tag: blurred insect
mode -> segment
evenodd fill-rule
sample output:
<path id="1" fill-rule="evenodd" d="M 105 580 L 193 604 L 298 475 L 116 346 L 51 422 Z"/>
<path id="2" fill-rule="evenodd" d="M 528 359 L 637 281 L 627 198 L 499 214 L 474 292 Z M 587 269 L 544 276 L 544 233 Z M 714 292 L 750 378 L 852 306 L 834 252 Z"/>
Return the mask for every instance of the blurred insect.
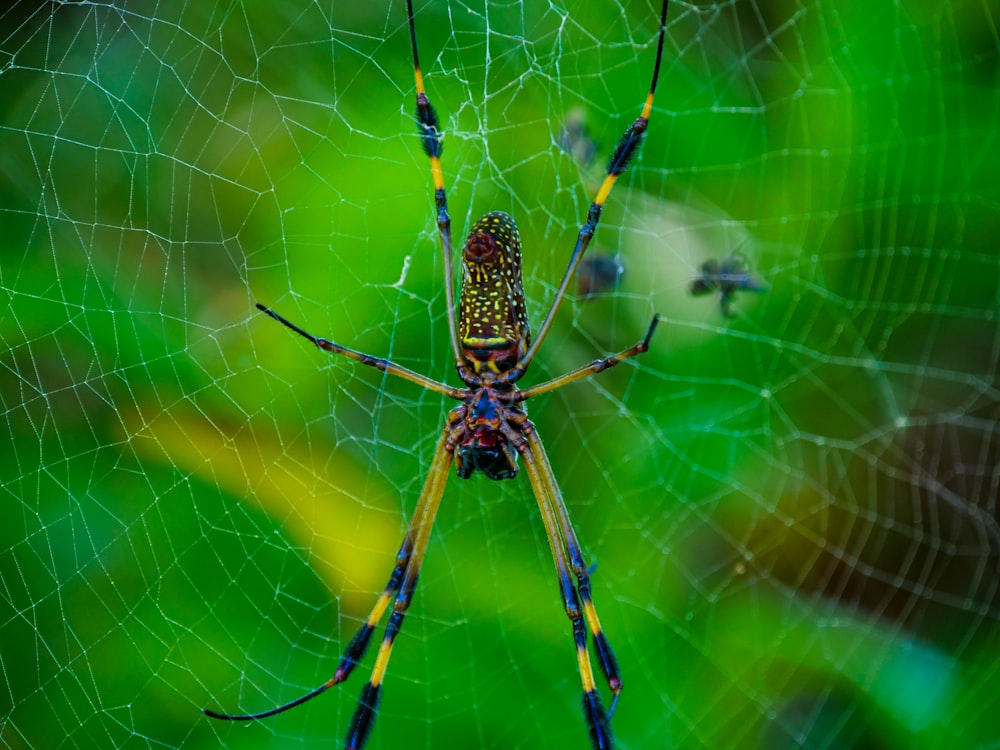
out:
<path id="1" fill-rule="evenodd" d="M 597 145 L 591 137 L 586 122 L 586 108 L 579 106 L 571 109 L 567 115 L 563 123 L 559 144 L 562 149 L 574 158 L 579 165 L 586 167 L 591 165 L 597 153 Z"/>
<path id="2" fill-rule="evenodd" d="M 257 308 L 328 353 L 340 354 L 460 402 L 448 414 L 421 493 L 387 585 L 365 621 L 345 648 L 334 674 L 327 682 L 289 703 L 257 713 L 235 714 L 204 710 L 205 715 L 222 720 L 256 720 L 286 711 L 345 681 L 363 657 L 381 619 L 391 610 L 371 674 L 363 689 L 350 722 L 345 745 L 353 750 L 363 748 L 374 723 L 390 654 L 412 600 L 431 531 L 452 463 L 463 480 L 480 471 L 494 481 L 516 476 L 518 456 L 522 460 L 539 508 L 556 568 L 563 607 L 570 621 L 583 692 L 583 709 L 594 749 L 613 748 L 610 720 L 622 688 L 618 664 L 600 624 L 593 601 L 589 570 L 540 438 L 525 411 L 524 401 L 603 371 L 646 351 L 659 319 L 654 316 L 644 338 L 628 349 L 578 368 L 546 382 L 521 390 L 516 385 L 536 356 L 593 235 L 612 187 L 636 154 L 647 129 L 663 51 L 668 0 L 662 2 L 655 62 L 649 91 L 639 117 L 626 129 L 609 160 L 606 175 L 580 230 L 564 276 L 535 339 L 531 340 L 522 285 L 519 235 L 512 217 L 500 211 L 488 212 L 474 224 L 462 249 L 462 288 L 456 311 L 453 280 L 451 227 L 441 163 L 442 135 L 438 119 L 425 91 L 418 58 L 412 0 L 406 0 L 416 88 L 417 121 L 423 149 L 429 158 L 442 248 L 450 342 L 462 388 L 448 386 L 389 361 L 365 354 L 312 335 L 261 304 Z M 592 638 L 598 664 L 613 696 L 606 712 L 596 685 L 588 647 L 588 631 Z"/>
<path id="3" fill-rule="evenodd" d="M 731 307 L 736 292 L 745 291 L 762 292 L 766 290 L 766 286 L 747 271 L 747 262 L 741 254 L 734 254 L 725 258 L 720 262 L 714 259 L 707 260 L 700 266 L 700 275 L 689 284 L 689 293 L 695 297 L 715 293 L 719 293 L 721 312 L 727 317 L 734 317 Z"/>
<path id="4" fill-rule="evenodd" d="M 590 298 L 612 290 L 618 285 L 624 273 L 624 267 L 614 256 L 596 254 L 583 258 L 577 271 L 578 293 L 582 298 Z"/>

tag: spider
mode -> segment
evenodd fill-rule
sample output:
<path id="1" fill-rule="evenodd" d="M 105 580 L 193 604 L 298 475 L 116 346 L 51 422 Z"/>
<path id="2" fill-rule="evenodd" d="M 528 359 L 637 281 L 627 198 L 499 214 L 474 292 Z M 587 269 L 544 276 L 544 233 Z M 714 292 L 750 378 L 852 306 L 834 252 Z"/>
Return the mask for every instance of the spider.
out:
<path id="1" fill-rule="evenodd" d="M 520 456 L 539 507 L 556 568 L 563 606 L 570 621 L 583 692 L 582 705 L 593 748 L 603 750 L 614 747 L 609 721 L 621 692 L 622 682 L 616 658 L 601 627 L 592 596 L 590 572 L 540 438 L 525 409 L 524 401 L 600 372 L 646 351 L 659 319 L 654 316 L 643 339 L 630 348 L 524 390 L 516 385 L 538 353 L 599 221 L 608 194 L 637 152 L 647 129 L 661 62 L 669 0 L 662 1 L 656 55 L 649 91 L 639 117 L 625 131 L 610 158 L 605 177 L 580 230 L 564 276 L 535 339 L 530 336 L 521 277 L 520 238 L 511 216 L 501 211 L 488 212 L 474 224 L 462 249 L 462 285 L 456 313 L 453 278 L 451 228 L 441 163 L 442 137 L 438 117 L 425 91 L 418 56 L 412 0 L 406 0 L 416 89 L 417 121 L 422 147 L 429 159 L 442 249 L 449 335 L 456 368 L 464 387 L 451 387 L 384 359 L 365 354 L 313 335 L 261 304 L 257 308 L 326 352 L 342 355 L 460 402 L 448 414 L 415 509 L 388 582 L 369 615 L 345 648 L 333 676 L 325 683 L 289 703 L 257 713 L 233 714 L 203 709 L 210 718 L 239 721 L 256 720 L 284 712 L 345 681 L 363 657 L 375 631 L 386 612 L 391 611 L 368 682 L 364 685 L 348 728 L 345 748 L 360 750 L 368 739 L 376 716 L 390 654 L 412 600 L 430 534 L 453 461 L 459 477 L 467 479 L 479 471 L 494 481 L 514 478 Z M 607 712 L 603 706 L 588 652 L 588 631 L 593 640 L 598 664 L 613 697 Z"/>

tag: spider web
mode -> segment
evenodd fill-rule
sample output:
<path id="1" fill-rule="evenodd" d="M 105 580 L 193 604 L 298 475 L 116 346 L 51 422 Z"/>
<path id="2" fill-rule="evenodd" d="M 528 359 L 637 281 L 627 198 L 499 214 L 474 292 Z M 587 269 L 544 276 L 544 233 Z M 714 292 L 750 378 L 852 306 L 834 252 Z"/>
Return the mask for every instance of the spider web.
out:
<path id="1" fill-rule="evenodd" d="M 315 333 L 454 383 L 429 172 L 412 120 L 413 84 L 403 2 L 247 3 L 15 2 L 0 13 L 0 391 L 4 427 L 0 466 L 0 744 L 6 748 L 324 748 L 341 741 L 371 656 L 348 685 L 284 715 L 248 725 L 212 722 L 199 709 L 262 711 L 325 681 L 386 580 L 449 403 L 412 385 L 323 354 L 252 309 L 261 300 Z M 649 354 L 530 404 L 594 571 L 594 596 L 626 681 L 614 728 L 621 748 L 1000 748 L 1000 528 L 998 524 L 1000 113 L 997 16 L 987 3 L 673 2 L 657 100 L 643 151 L 612 193 L 592 249 L 625 269 L 617 284 L 566 301 L 527 385 L 636 342 L 655 310 L 664 317 Z M 457 239 L 487 209 L 509 210 L 522 230 L 529 312 L 536 325 L 552 297 L 610 148 L 642 103 L 655 50 L 656 2 L 416 2 L 423 71 L 446 130 L 444 166 Z M 540 520 L 526 482 L 450 479 L 414 604 L 398 640 L 370 747 L 587 747 L 575 662 Z M 736 293 L 730 318 L 717 299 L 687 294 L 704 261 L 739 256 L 767 291 Z"/>

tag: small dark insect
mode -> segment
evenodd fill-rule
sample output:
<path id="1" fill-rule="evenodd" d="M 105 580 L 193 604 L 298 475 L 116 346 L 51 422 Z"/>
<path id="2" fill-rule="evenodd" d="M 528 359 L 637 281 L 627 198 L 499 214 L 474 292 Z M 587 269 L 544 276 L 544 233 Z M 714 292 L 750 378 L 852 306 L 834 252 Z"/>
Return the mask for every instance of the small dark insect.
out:
<path id="1" fill-rule="evenodd" d="M 566 152 L 573 157 L 576 162 L 583 167 L 587 167 L 591 165 L 597 153 L 597 145 L 591 137 L 586 122 L 586 110 L 582 107 L 575 107 L 566 115 L 560 136 L 560 147 Z"/>
<path id="2" fill-rule="evenodd" d="M 581 297 L 588 298 L 613 290 L 618 284 L 624 273 L 624 267 L 615 257 L 606 255 L 596 254 L 584 258 L 581 262 L 577 273 L 578 287 L 578 292 Z"/>
<path id="3" fill-rule="evenodd" d="M 706 261 L 700 266 L 701 275 L 690 282 L 689 293 L 696 297 L 718 292 L 720 299 L 720 306 L 723 316 L 734 317 L 731 307 L 733 298 L 738 291 L 764 292 L 767 287 L 747 271 L 745 259 L 739 255 L 731 255 L 720 262 L 712 259 Z"/>
<path id="4" fill-rule="evenodd" d="M 538 432 L 526 414 L 525 401 L 603 371 L 647 351 L 659 318 L 654 316 L 643 339 L 627 349 L 523 390 L 516 385 L 539 351 L 595 231 L 611 189 L 637 152 L 647 129 L 663 53 L 668 0 L 662 0 L 656 55 L 650 87 L 639 117 L 628 126 L 610 158 L 604 179 L 581 227 L 560 286 L 534 339 L 530 334 L 522 283 L 520 237 L 513 218 L 501 211 L 487 212 L 473 225 L 461 251 L 462 267 L 461 293 L 456 305 L 452 264 L 452 237 L 441 158 L 443 142 L 438 118 L 425 91 L 418 58 L 412 0 L 406 0 L 415 80 L 418 126 L 422 147 L 429 159 L 442 250 L 449 336 L 455 367 L 464 387 L 452 387 L 393 363 L 314 336 L 260 303 L 258 309 L 326 352 L 341 355 L 460 402 L 447 415 L 420 496 L 388 582 L 365 621 L 347 645 L 330 680 L 289 703 L 257 713 L 235 714 L 203 710 L 211 718 L 238 721 L 256 720 L 284 712 L 347 680 L 364 655 L 380 622 L 387 613 L 388 620 L 368 682 L 363 687 L 348 729 L 345 748 L 361 750 L 373 727 L 392 649 L 412 600 L 434 521 L 452 465 L 463 480 L 478 472 L 495 481 L 514 478 L 519 457 L 528 476 L 553 555 L 562 605 L 571 623 L 576 662 L 582 685 L 582 706 L 594 750 L 613 748 L 610 720 L 623 685 L 617 661 L 599 621 L 593 599 L 589 569 Z M 612 696 L 607 712 L 603 706 L 587 646 L 591 638 L 598 665 Z"/>

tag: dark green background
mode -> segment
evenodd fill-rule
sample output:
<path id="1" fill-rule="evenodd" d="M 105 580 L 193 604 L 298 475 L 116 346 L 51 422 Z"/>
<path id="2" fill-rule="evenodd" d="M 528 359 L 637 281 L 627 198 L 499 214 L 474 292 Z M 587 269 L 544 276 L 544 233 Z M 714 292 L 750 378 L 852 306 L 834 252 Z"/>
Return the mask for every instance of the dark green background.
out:
<path id="1" fill-rule="evenodd" d="M 0 520 L 0 745 L 9 748 L 337 747 L 364 677 L 295 711 L 251 726 L 213 723 L 199 709 L 262 710 L 323 682 L 386 579 L 449 403 L 414 386 L 320 353 L 252 309 L 261 300 L 319 334 L 453 382 L 429 173 L 412 123 L 413 87 L 403 3 L 17 3 L 0 14 Z M 665 316 L 650 354 L 530 405 L 595 572 L 595 597 L 627 684 L 614 725 L 621 748 L 1000 748 L 1000 576 L 998 380 L 1000 284 L 998 22 L 987 3 L 746 2 L 674 4 L 648 142 L 612 195 L 594 246 L 626 267 L 619 289 L 565 305 L 528 385 L 635 342 L 655 310 Z M 493 3 L 417 2 L 423 70 L 446 131 L 444 165 L 457 237 L 484 211 L 506 209 L 520 222 L 531 319 L 543 316 L 601 173 L 559 149 L 561 122 L 580 106 L 601 155 L 640 109 L 655 49 L 656 9 L 648 2 Z M 526 480 L 498 483 L 450 480 L 414 605 L 396 646 L 371 747 L 587 747 L 569 626 L 561 611 L 545 538 Z M 684 290 L 704 259 L 744 253 L 769 291 L 735 299 L 736 318 Z"/>

